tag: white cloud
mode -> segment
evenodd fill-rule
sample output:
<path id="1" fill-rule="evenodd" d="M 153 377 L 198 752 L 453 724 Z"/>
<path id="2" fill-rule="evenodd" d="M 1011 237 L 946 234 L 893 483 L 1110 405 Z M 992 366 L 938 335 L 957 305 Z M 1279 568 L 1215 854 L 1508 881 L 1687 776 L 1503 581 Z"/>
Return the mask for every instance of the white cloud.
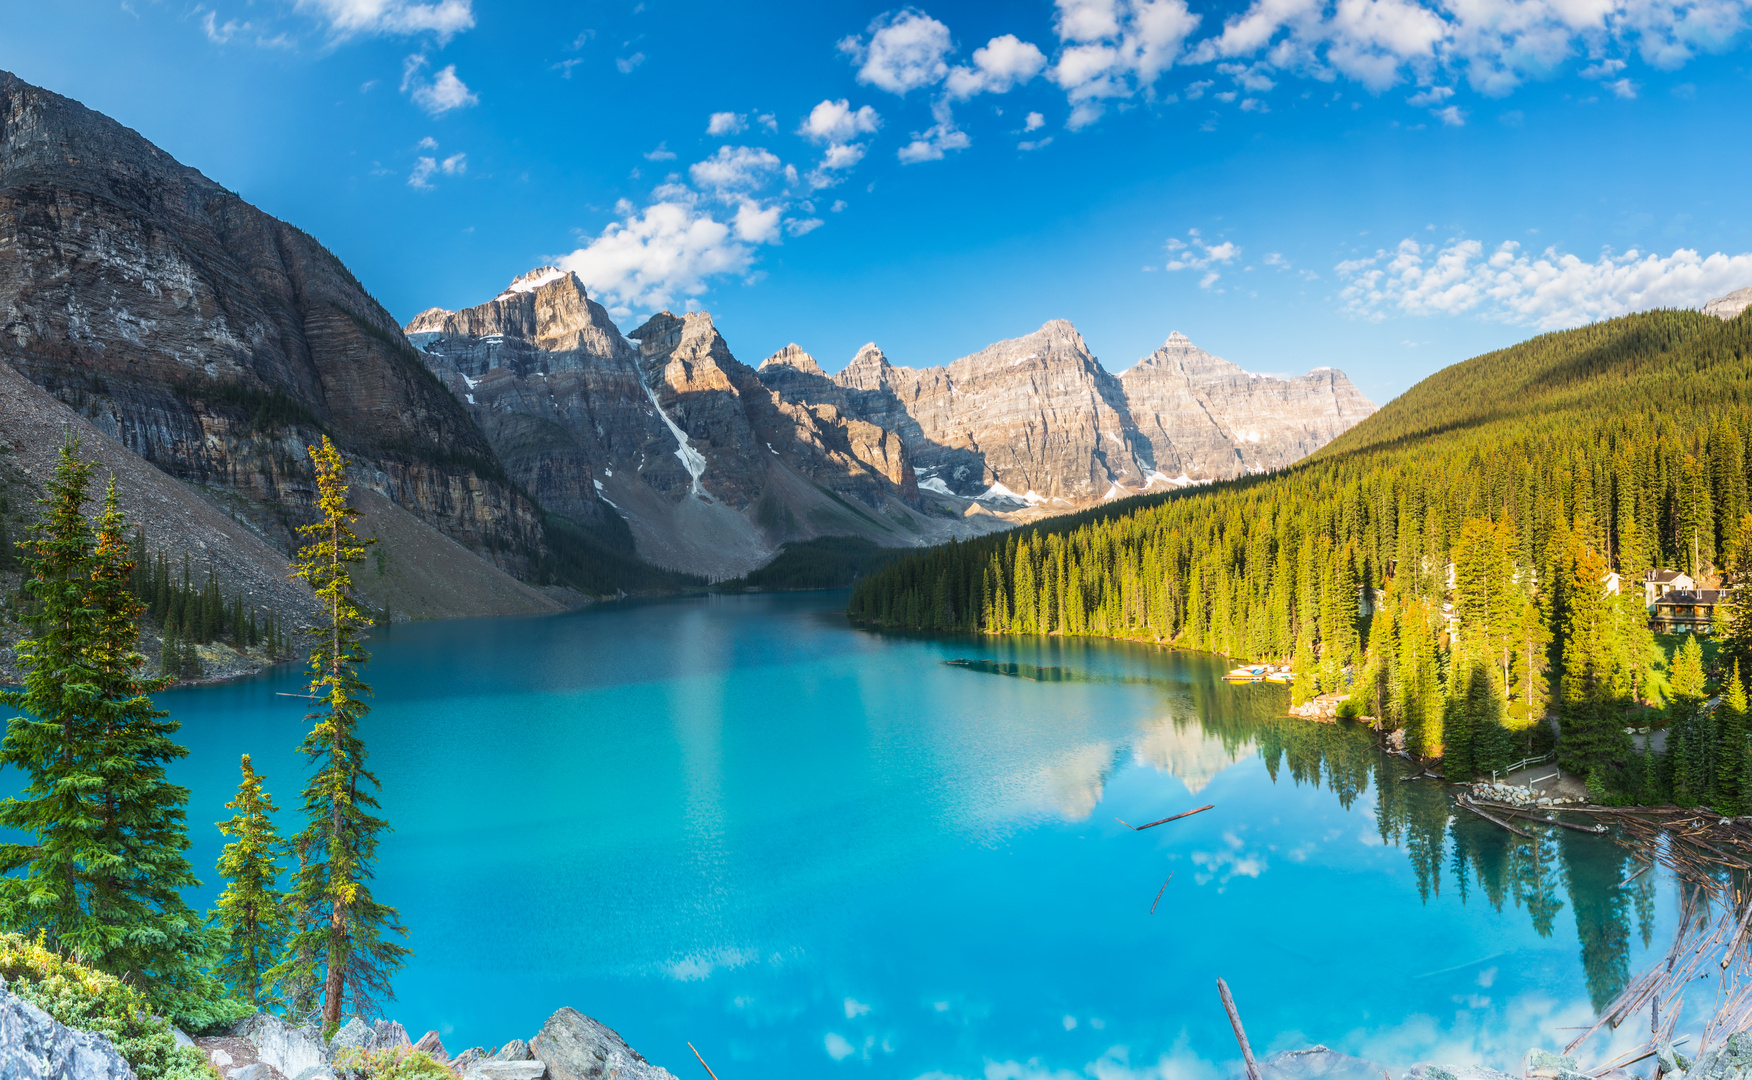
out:
<path id="1" fill-rule="evenodd" d="M 1455 240 L 1439 248 L 1407 238 L 1394 249 L 1338 264 L 1335 268 L 1345 284 L 1340 294 L 1345 312 L 1377 321 L 1394 312 L 1416 315 L 1454 315 L 1471 313 L 1490 320 L 1555 330 L 1637 311 L 1663 307 L 1694 307 L 1752 281 L 1752 254 L 1702 256 L 1687 248 L 1664 257 L 1632 249 L 1619 256 L 1607 251 L 1591 262 L 1549 248 L 1535 256 L 1523 253 L 1517 243 L 1507 241 L 1488 253 L 1478 240 Z"/>
<path id="2" fill-rule="evenodd" d="M 972 55 L 973 66 L 957 66 L 950 70 L 946 79 L 946 89 L 951 97 L 964 100 L 980 93 L 1004 94 L 1015 86 L 1027 84 L 1046 67 L 1046 58 L 1039 48 L 1009 33 L 991 39 L 986 45 L 975 50 Z"/>
<path id="3" fill-rule="evenodd" d="M 753 191 L 764 187 L 782 172 L 782 163 L 778 157 L 765 149 L 743 146 L 722 146 L 714 156 L 689 167 L 689 176 L 696 187 L 722 197 L 728 194 Z"/>
<path id="4" fill-rule="evenodd" d="M 432 136 L 426 136 L 421 139 L 417 145 L 419 149 L 435 150 L 439 144 Z"/>
<path id="5" fill-rule="evenodd" d="M 629 56 L 615 59 L 616 68 L 623 74 L 629 74 L 647 59 L 642 52 L 636 52 Z"/>
<path id="6" fill-rule="evenodd" d="M 470 0 L 436 0 L 430 3 L 410 2 L 406 0 L 297 0 L 297 9 L 314 15 L 326 22 L 333 36 L 340 39 L 372 35 L 409 35 L 431 32 L 441 41 L 475 26 Z"/>
<path id="7" fill-rule="evenodd" d="M 787 235 L 795 237 L 801 236 L 813 231 L 825 223 L 822 219 L 812 217 L 804 219 L 786 219 L 784 223 L 784 229 Z"/>
<path id="8" fill-rule="evenodd" d="M 737 239 L 756 244 L 777 242 L 780 235 L 781 208 L 776 205 L 765 208 L 750 199 L 740 203 L 731 223 Z"/>
<path id="9" fill-rule="evenodd" d="M 900 95 L 941 81 L 948 73 L 947 56 L 953 49 L 948 26 L 919 11 L 910 8 L 881 15 L 869 25 L 869 42 L 854 36 L 840 41 L 840 48 L 859 62 L 858 81 Z"/>
<path id="10" fill-rule="evenodd" d="M 1186 270 L 1204 271 L 1199 284 L 1201 289 L 1210 289 L 1220 278 L 1220 267 L 1233 263 L 1241 252 L 1241 248 L 1229 240 L 1213 246 L 1201 236 L 1199 230 L 1191 229 L 1185 241 L 1173 237 L 1164 244 L 1170 257 L 1163 268 L 1171 272 Z"/>
<path id="11" fill-rule="evenodd" d="M 467 159 L 465 153 L 458 153 L 446 157 L 440 165 L 441 171 L 446 175 L 461 175 L 467 172 Z"/>
<path id="12" fill-rule="evenodd" d="M 848 142 L 860 135 L 874 133 L 880 128 L 881 119 L 874 109 L 866 105 L 854 111 L 850 108 L 848 99 L 822 101 L 814 107 L 798 129 L 798 133 L 815 142 Z"/>
<path id="13" fill-rule="evenodd" d="M 848 996 L 844 1001 L 844 1011 L 847 1019 L 854 1019 L 859 1016 L 871 1013 L 871 1006 Z"/>
<path id="14" fill-rule="evenodd" d="M 1074 109 L 1067 126 L 1074 130 L 1090 125 L 1104 113 L 1103 101 L 1151 91 L 1155 81 L 1180 58 L 1186 38 L 1198 27 L 1202 16 L 1191 12 L 1184 0 L 1055 0 L 1058 11 L 1055 27 L 1063 47 L 1049 75 L 1065 92 Z"/>
<path id="15" fill-rule="evenodd" d="M 578 274 L 581 281 L 596 294 L 622 308 L 669 306 L 683 298 L 702 294 L 713 277 L 744 274 L 752 267 L 754 249 L 742 233 L 760 236 L 773 231 L 760 207 L 739 206 L 733 223 L 722 222 L 683 200 L 660 200 L 638 212 L 624 202 L 616 208 L 623 218 L 610 224 L 587 245 L 558 260 L 557 265 Z"/>
<path id="16" fill-rule="evenodd" d="M 1424 82 L 1445 74 L 1464 78 L 1474 90 L 1493 97 L 1509 93 L 1528 78 L 1547 78 L 1572 58 L 1585 53 L 1594 60 L 1579 73 L 1589 79 L 1614 80 L 1626 66 L 1626 60 L 1613 54 L 1636 55 L 1657 68 L 1676 68 L 1700 51 L 1723 51 L 1747 25 L 1748 0 L 1533 0 L 1445 2 L 1435 0 L 1252 0 L 1248 9 L 1227 19 L 1221 31 L 1196 43 L 1188 52 L 1189 63 L 1253 56 L 1275 68 L 1329 80 L 1342 74 L 1378 92 L 1408 77 Z"/>
<path id="17" fill-rule="evenodd" d="M 937 122 L 926 131 L 913 133 L 912 142 L 898 150 L 897 159 L 904 164 L 911 164 L 942 159 L 947 151 L 964 149 L 972 143 L 970 137 L 956 127 L 948 107 L 948 102 L 944 98 L 933 105 L 933 115 Z"/>
<path id="18" fill-rule="evenodd" d="M 1636 86 L 1628 79 L 1620 79 L 1606 85 L 1618 97 L 1624 99 L 1635 99 L 1637 95 Z"/>
<path id="19" fill-rule="evenodd" d="M 830 1032 L 825 1036 L 824 1047 L 828 1055 L 836 1061 L 840 1061 L 852 1055 L 856 1050 L 849 1041 L 837 1033 Z"/>
<path id="20" fill-rule="evenodd" d="M 430 182 L 430 178 L 438 168 L 437 160 L 430 156 L 421 156 L 416 159 L 416 163 L 407 180 L 408 185 L 418 190 L 430 190 L 433 186 Z"/>
<path id="21" fill-rule="evenodd" d="M 428 58 L 421 53 L 405 58 L 403 76 L 400 86 L 401 92 L 408 94 L 415 104 L 432 116 L 438 116 L 455 109 L 478 104 L 479 99 L 456 74 L 456 66 L 452 64 L 436 72 L 430 80 L 424 77 L 423 70 L 428 64 Z"/>
<path id="22" fill-rule="evenodd" d="M 1035 131 L 1044 126 L 1045 122 L 1044 116 L 1038 112 L 1031 112 L 1027 114 L 1024 131 L 1029 132 Z"/>
<path id="23" fill-rule="evenodd" d="M 712 113 L 709 118 L 707 133 L 712 136 L 720 136 L 741 133 L 747 126 L 747 115 L 726 111 Z"/>
<path id="24" fill-rule="evenodd" d="M 674 160 L 678 155 L 668 149 L 665 140 L 657 147 L 643 155 L 647 160 L 655 162 L 660 161 Z"/>

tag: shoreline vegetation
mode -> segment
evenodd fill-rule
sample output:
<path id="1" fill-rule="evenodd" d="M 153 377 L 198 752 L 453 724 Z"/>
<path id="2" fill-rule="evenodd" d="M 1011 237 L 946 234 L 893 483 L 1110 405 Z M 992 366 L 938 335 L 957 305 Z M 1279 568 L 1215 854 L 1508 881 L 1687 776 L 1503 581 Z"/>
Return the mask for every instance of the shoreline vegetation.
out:
<path id="1" fill-rule="evenodd" d="M 1407 750 L 1458 782 L 1554 750 L 1562 770 L 1584 780 L 1595 803 L 1709 805 L 1729 816 L 1752 804 L 1752 742 L 1748 741 L 1745 677 L 1752 667 L 1752 567 L 1752 316 L 1723 320 L 1691 311 L 1655 311 L 1546 335 L 1451 367 L 1425 380 L 1306 460 L 1280 472 L 1173 494 L 1136 498 L 1001 534 L 928 549 L 879 568 L 856 584 L 846 610 L 853 623 L 881 628 L 1136 638 L 1292 668 L 1292 705 L 1341 694 L 1388 732 L 1402 731 Z M 1703 647 L 1693 634 L 1659 640 L 1651 628 L 1643 572 L 1657 567 L 1723 586 L 1716 640 Z"/>

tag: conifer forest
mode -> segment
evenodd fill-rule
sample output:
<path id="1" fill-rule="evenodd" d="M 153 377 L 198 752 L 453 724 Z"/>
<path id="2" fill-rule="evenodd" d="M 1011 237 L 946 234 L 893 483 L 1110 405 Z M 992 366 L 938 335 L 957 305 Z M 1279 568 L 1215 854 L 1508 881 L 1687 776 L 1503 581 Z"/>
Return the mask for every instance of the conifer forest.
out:
<path id="1" fill-rule="evenodd" d="M 1297 703 L 1322 693 L 1348 693 L 1350 710 L 1404 730 L 1408 747 L 1460 780 L 1551 749 L 1548 714 L 1559 719 L 1559 764 L 1586 778 L 1597 799 L 1707 803 L 1727 814 L 1752 803 L 1743 682 L 1752 630 L 1739 593 L 1718 610 L 1720 653 L 1711 670 L 1684 679 L 1685 656 L 1651 632 L 1640 577 L 1646 568 L 1670 568 L 1732 588 L 1752 573 L 1748 446 L 1752 441 L 1752 317 L 1724 321 L 1692 311 L 1653 311 L 1544 336 L 1440 370 L 1306 460 L 1278 473 L 1122 502 L 1019 530 L 931 549 L 871 573 L 854 588 L 847 615 L 865 625 L 926 630 L 1129 637 L 1291 666 Z M 1668 751 L 1657 756 L 1631 729 L 1672 719 Z"/>

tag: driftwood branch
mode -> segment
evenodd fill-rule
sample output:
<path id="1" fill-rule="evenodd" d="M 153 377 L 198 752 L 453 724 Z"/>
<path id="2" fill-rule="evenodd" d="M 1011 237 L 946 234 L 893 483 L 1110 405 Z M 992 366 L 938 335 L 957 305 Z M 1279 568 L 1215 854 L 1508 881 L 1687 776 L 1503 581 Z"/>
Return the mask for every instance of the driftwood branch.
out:
<path id="1" fill-rule="evenodd" d="M 1260 1071 L 1249 1044 L 1228 986 L 1220 976 L 1217 981 L 1221 999 L 1241 1049 L 1249 1080 L 1262 1080 Z"/>
<path id="2" fill-rule="evenodd" d="M 1214 808 L 1214 804 L 1209 804 L 1204 806 L 1178 814 L 1143 825 L 1133 826 L 1119 818 L 1115 817 L 1116 821 L 1136 831 L 1141 831 L 1152 827 L 1206 811 Z"/>

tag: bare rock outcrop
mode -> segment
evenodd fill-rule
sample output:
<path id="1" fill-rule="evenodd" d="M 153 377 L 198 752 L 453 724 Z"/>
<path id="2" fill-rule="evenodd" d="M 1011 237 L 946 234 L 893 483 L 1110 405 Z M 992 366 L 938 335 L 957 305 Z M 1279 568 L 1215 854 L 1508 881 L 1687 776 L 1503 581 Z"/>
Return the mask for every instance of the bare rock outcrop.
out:
<path id="1" fill-rule="evenodd" d="M 1376 410 L 1342 373 L 1332 368 L 1318 368 L 1303 376 L 1288 379 L 1252 374 L 1193 345 L 1185 336 L 1175 331 L 1159 349 L 1119 376 L 1137 430 L 1149 443 L 1156 470 L 1170 477 L 1197 479 L 1228 479 L 1247 474 L 1281 469 L 1314 452 Z"/>
<path id="2" fill-rule="evenodd" d="M 37 1006 L 0 986 L 0 1074 L 11 1080 L 135 1080 L 135 1073 L 110 1042 L 100 1035 L 66 1027 Z"/>
<path id="3" fill-rule="evenodd" d="M 0 357 L 148 462 L 179 478 L 237 498 L 237 510 L 283 543 L 310 511 L 313 493 L 305 447 L 326 430 L 362 468 L 357 480 L 474 550 L 513 570 L 526 570 L 542 546 L 536 510 L 506 482 L 492 448 L 457 401 L 432 379 L 394 321 L 335 256 L 308 234 L 266 214 L 108 117 L 0 71 Z"/>
<path id="4" fill-rule="evenodd" d="M 834 534 L 865 536 L 892 547 L 946 538 L 961 524 L 921 515 L 917 480 L 901 436 L 827 403 L 788 399 L 735 357 L 707 313 L 658 313 L 625 337 L 573 274 L 546 266 L 521 276 L 490 302 L 462 310 L 428 309 L 405 327 L 428 367 L 471 413 L 511 475 L 546 508 L 587 526 L 612 527 L 611 516 L 626 522 L 642 558 L 714 577 L 734 576 L 763 563 L 787 541 Z M 794 348 L 773 362 L 820 373 L 813 360 Z M 983 521 L 960 531 L 984 530 Z"/>
<path id="5" fill-rule="evenodd" d="M 1710 300 L 1702 307 L 1702 312 L 1707 315 L 1712 315 L 1725 320 L 1735 318 L 1752 305 L 1752 285 L 1730 293 L 1726 296 Z"/>

